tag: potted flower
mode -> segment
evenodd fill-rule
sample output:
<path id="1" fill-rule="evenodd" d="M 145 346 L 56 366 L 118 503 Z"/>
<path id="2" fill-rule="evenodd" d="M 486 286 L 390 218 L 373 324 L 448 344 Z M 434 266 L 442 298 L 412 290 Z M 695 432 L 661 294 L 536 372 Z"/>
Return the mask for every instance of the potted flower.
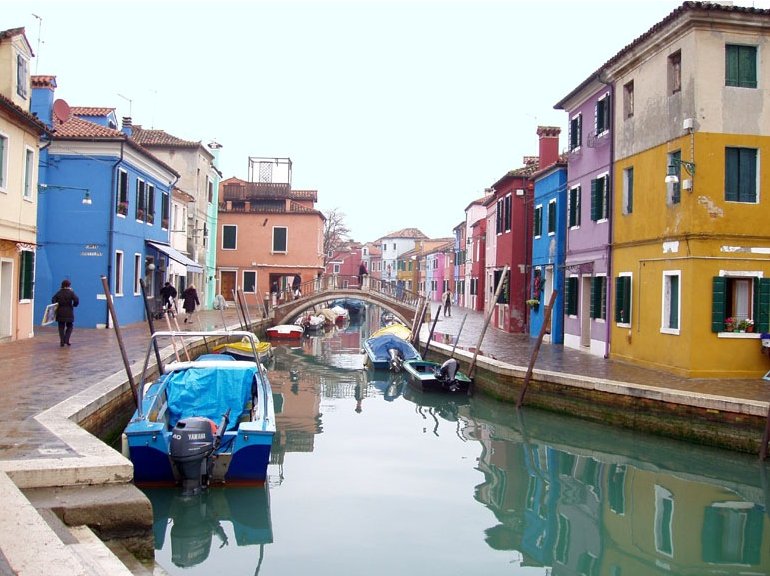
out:
<path id="1" fill-rule="evenodd" d="M 525 303 L 531 308 L 535 310 L 539 307 L 540 301 L 537 299 L 533 298 L 532 299 L 528 299 Z"/>
<path id="2" fill-rule="evenodd" d="M 154 222 L 154 214 L 152 213 L 148 213 L 147 216 L 147 223 L 149 224 L 153 224 Z"/>
<path id="3" fill-rule="evenodd" d="M 749 318 L 745 320 L 745 331 L 751 333 L 755 332 L 754 331 L 754 323 L 753 319 Z"/>
<path id="4" fill-rule="evenodd" d="M 748 320 L 744 319 L 744 320 L 739 321 L 736 327 L 736 331 L 739 332 L 746 332 L 748 327 Z"/>
<path id="5" fill-rule="evenodd" d="M 127 215 L 128 209 L 128 202 L 126 201 L 122 201 L 118 203 L 117 209 L 117 213 L 123 215 Z"/>
<path id="6" fill-rule="evenodd" d="M 144 220 L 144 210 L 140 208 L 136 210 L 136 219 L 139 220 Z"/>
<path id="7" fill-rule="evenodd" d="M 168 229 L 169 222 L 168 218 L 164 218 L 161 220 L 161 224 L 162 228 L 167 229 Z"/>
<path id="8" fill-rule="evenodd" d="M 724 322 L 725 326 L 725 331 L 728 332 L 733 332 L 735 329 L 735 319 L 731 317 L 727 317 Z"/>

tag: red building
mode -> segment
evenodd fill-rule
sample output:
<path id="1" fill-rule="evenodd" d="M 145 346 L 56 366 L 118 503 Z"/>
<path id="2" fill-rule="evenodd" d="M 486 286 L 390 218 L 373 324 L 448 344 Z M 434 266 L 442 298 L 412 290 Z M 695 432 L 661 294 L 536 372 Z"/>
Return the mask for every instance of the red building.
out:
<path id="1" fill-rule="evenodd" d="M 338 277 L 338 281 L 337 286 L 341 288 L 354 287 L 359 287 L 358 280 L 359 267 L 362 260 L 362 244 L 355 242 L 348 242 L 335 252 L 329 258 L 325 267 L 325 275 Z"/>
<path id="2" fill-rule="evenodd" d="M 469 284 L 469 299 L 466 303 L 466 307 L 479 311 L 483 311 L 485 303 L 485 278 L 486 256 L 486 244 L 485 240 L 486 222 L 485 218 L 481 218 L 471 225 L 471 235 L 469 247 L 471 254 L 468 255 L 472 262 Z"/>

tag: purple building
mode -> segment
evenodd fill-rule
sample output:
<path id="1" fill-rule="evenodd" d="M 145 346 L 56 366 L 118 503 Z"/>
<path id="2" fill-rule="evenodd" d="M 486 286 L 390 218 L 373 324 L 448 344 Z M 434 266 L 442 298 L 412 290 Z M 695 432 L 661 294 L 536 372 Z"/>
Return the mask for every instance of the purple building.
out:
<path id="1" fill-rule="evenodd" d="M 609 201 L 611 197 L 612 177 L 612 90 L 595 73 L 553 107 L 568 112 L 569 128 L 568 142 L 567 227 L 564 293 L 564 345 L 603 356 L 609 355 L 609 325 L 607 315 L 609 303 L 611 216 Z"/>

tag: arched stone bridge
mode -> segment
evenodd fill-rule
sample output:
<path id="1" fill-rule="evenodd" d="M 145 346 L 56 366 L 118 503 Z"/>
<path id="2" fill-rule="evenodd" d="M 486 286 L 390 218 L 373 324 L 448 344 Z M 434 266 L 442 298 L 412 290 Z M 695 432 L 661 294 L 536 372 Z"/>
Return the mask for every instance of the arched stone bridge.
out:
<path id="1" fill-rule="evenodd" d="M 355 299 L 377 305 L 392 313 L 406 324 L 411 325 L 414 320 L 416 312 L 423 299 L 415 294 L 402 289 L 397 289 L 379 281 L 365 279 L 363 287 L 338 287 L 338 278 L 330 277 L 329 282 L 311 282 L 301 285 L 302 295 L 298 298 L 277 305 L 272 308 L 272 316 L 275 324 L 291 323 L 301 313 L 337 299 Z"/>

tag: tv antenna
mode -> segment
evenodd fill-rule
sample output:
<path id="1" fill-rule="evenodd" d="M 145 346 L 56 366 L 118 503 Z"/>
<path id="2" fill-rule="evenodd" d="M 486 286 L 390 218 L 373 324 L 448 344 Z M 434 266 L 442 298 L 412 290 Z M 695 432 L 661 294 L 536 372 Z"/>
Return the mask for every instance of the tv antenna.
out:
<path id="1" fill-rule="evenodd" d="M 132 117 L 132 104 L 133 100 L 130 98 L 119 93 L 117 93 L 118 96 L 125 100 L 129 103 L 129 117 Z"/>
<path id="2" fill-rule="evenodd" d="M 34 18 L 38 20 L 38 26 L 37 47 L 35 65 L 35 73 L 37 76 L 40 59 L 41 34 L 42 22 L 42 17 L 36 14 L 32 13 L 31 14 Z"/>

